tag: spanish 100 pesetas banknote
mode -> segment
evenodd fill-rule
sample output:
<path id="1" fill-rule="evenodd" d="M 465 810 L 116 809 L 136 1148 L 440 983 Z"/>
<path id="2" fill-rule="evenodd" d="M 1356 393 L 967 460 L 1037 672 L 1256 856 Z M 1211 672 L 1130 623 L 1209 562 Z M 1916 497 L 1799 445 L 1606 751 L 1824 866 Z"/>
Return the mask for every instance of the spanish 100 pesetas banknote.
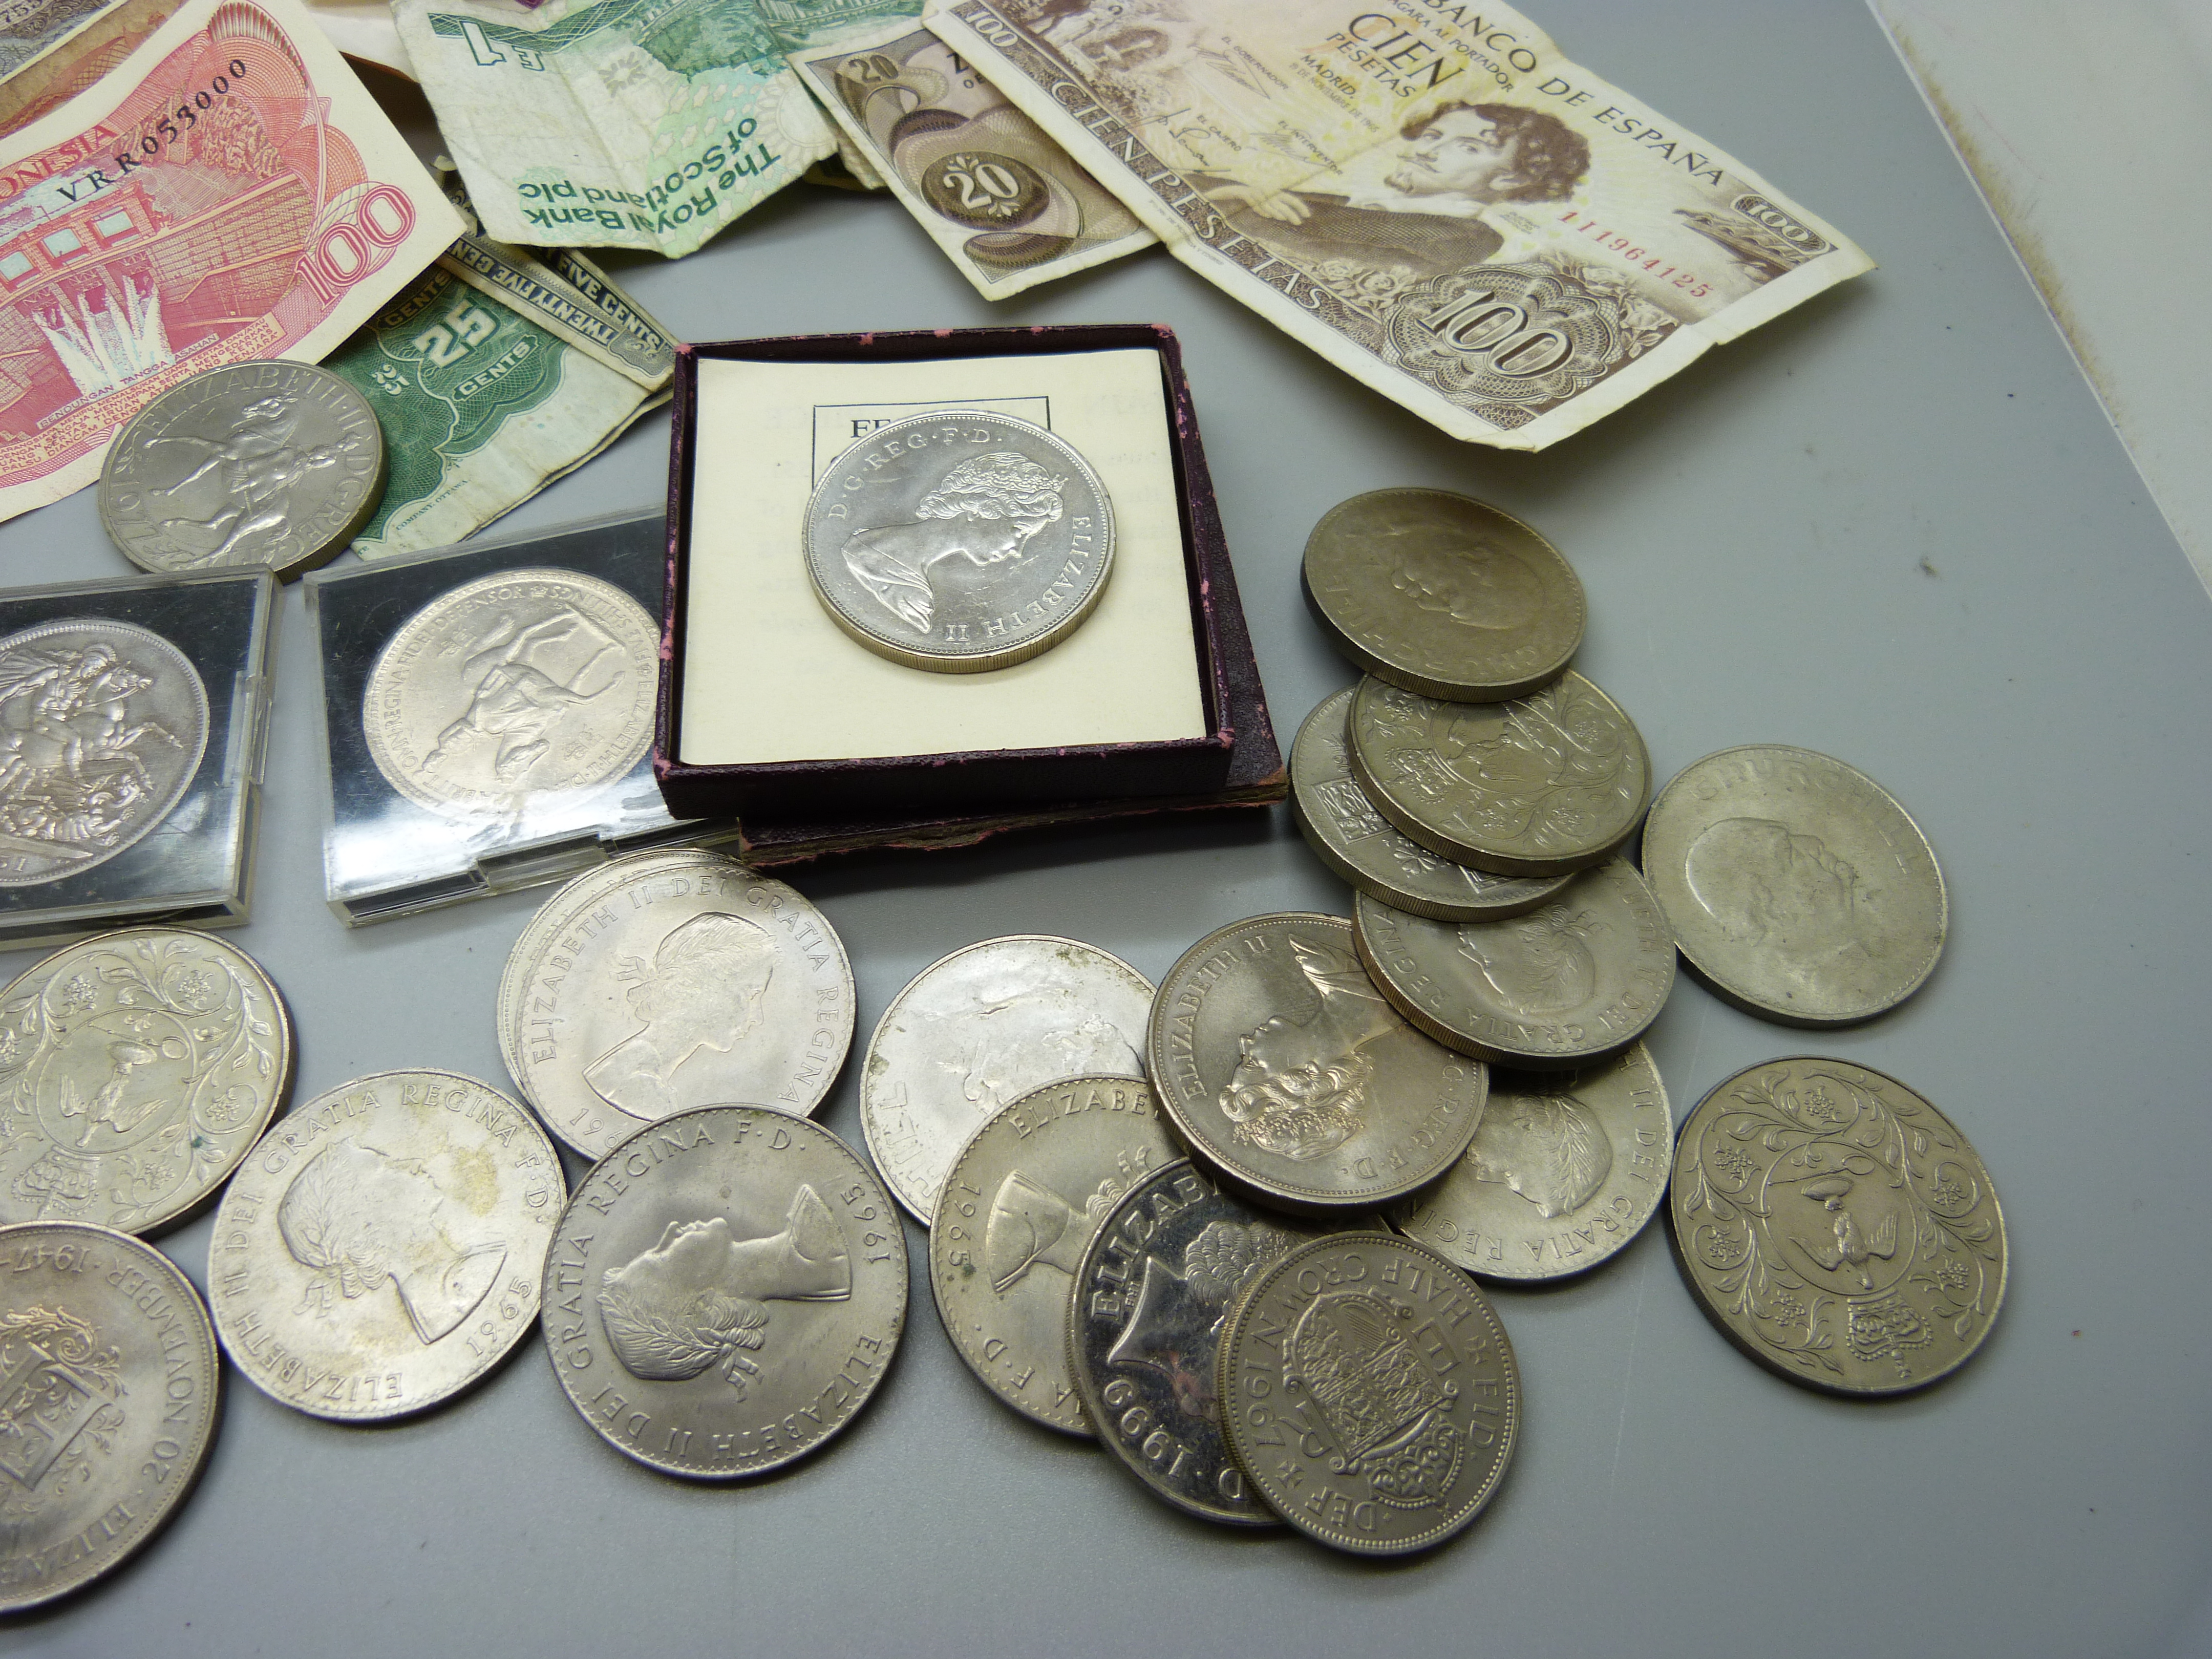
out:
<path id="1" fill-rule="evenodd" d="M 112 434 L 149 400 L 191 374 L 254 357 L 319 361 L 430 264 L 463 228 L 459 214 L 295 0 L 190 0 L 102 78 L 0 143 L 0 519 L 56 500 L 95 478 Z"/>
<path id="2" fill-rule="evenodd" d="M 927 25 L 1028 112 L 1194 269 L 1364 382 L 1460 439 L 1504 448 L 1540 449 L 1624 405 L 1703 353 L 1872 265 L 1860 248 L 1730 157 L 1566 58 L 1539 28 L 1510 8 L 1395 1 L 1368 9 L 1311 0 L 931 0 Z"/>

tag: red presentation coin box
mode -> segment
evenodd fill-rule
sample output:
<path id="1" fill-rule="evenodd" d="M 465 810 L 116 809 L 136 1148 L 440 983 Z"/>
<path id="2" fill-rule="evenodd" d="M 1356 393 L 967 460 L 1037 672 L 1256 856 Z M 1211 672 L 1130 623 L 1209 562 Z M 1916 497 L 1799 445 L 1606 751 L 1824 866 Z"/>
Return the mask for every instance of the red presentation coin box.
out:
<path id="1" fill-rule="evenodd" d="M 962 838 L 947 831 L 972 817 L 980 833 L 1037 822 L 1123 816 L 1150 805 L 1180 807 L 1263 804 L 1285 793 L 1281 757 L 1267 709 L 1176 337 L 1164 325 L 1103 325 L 817 335 L 680 346 L 674 378 L 664 640 L 657 715 L 655 772 L 670 811 L 679 817 L 738 816 L 752 838 L 836 842 L 845 846 L 912 842 L 908 825 L 937 843 Z M 693 636 L 688 626 L 694 477 L 702 460 L 697 404 L 702 360 L 839 363 L 902 362 L 1133 349 L 1154 351 L 1159 361 L 1204 719 L 1204 736 L 1189 739 L 738 764 L 696 764 L 681 760 L 686 654 L 728 647 L 726 642 Z M 790 558 L 801 557 L 800 526 L 762 526 L 761 533 L 788 540 Z"/>

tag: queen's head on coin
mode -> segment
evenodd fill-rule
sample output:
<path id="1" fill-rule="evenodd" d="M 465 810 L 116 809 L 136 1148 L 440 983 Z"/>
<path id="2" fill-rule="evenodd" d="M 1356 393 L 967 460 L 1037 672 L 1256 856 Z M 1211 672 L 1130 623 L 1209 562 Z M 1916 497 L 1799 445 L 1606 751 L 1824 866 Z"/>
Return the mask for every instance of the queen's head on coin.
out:
<path id="1" fill-rule="evenodd" d="M 982 568 L 1020 558 L 1030 538 L 1063 515 L 1062 489 L 1067 480 L 1017 452 L 1000 451 L 969 457 L 952 465 L 915 507 L 911 521 L 855 531 L 841 550 L 848 570 L 882 605 L 921 635 L 931 632 L 938 603 L 929 569 L 943 560 L 960 556 Z"/>
<path id="2" fill-rule="evenodd" d="M 419 1161 L 396 1158 L 347 1139 L 331 1145 L 300 1169 L 280 1200 L 276 1220 L 289 1252 L 311 1274 L 302 1304 L 326 1312 L 392 1286 L 422 1344 L 432 1344 L 456 1329 L 483 1299 L 497 1278 L 507 1252 L 504 1242 L 458 1236 L 447 1215 L 447 1194 Z"/>
<path id="3" fill-rule="evenodd" d="M 1613 1165 L 1612 1146 L 1589 1108 L 1570 1094 L 1493 1097 L 1465 1159 L 1476 1181 L 1502 1184 L 1529 1203 L 1547 1220 L 1569 1214 L 1588 1203 L 1602 1185 Z"/>
<path id="4" fill-rule="evenodd" d="M 1304 1163 L 1323 1156 L 1364 1128 L 1374 1063 L 1364 1049 L 1376 1039 L 1404 1028 L 1356 961 L 1292 936 L 1291 945 L 1301 987 L 1314 1000 L 1304 1016 L 1276 1014 L 1245 1035 L 1239 1042 L 1240 1059 L 1218 1098 L 1237 1142 Z"/>
<path id="5" fill-rule="evenodd" d="M 643 1381 L 688 1381 L 716 1365 L 740 1396 L 761 1367 L 750 1356 L 765 1347 L 770 1319 L 768 1301 L 842 1301 L 851 1295 L 850 1261 L 836 1219 L 810 1185 L 801 1183 L 792 1196 L 780 1232 L 739 1240 L 726 1216 L 669 1222 L 655 1245 L 605 1274 L 596 1299 L 609 1345 L 623 1366 Z"/>
<path id="6" fill-rule="evenodd" d="M 630 1115 L 649 1121 L 714 1098 L 690 1099 L 678 1073 L 701 1050 L 725 1054 L 760 1024 L 762 1002 L 775 972 L 775 940 L 759 924 L 726 912 L 708 912 L 684 921 L 661 938 L 650 963 L 637 957 L 624 957 L 618 976 L 629 981 L 626 1000 L 642 1028 L 607 1049 L 585 1068 L 585 1079 L 602 1098 Z"/>

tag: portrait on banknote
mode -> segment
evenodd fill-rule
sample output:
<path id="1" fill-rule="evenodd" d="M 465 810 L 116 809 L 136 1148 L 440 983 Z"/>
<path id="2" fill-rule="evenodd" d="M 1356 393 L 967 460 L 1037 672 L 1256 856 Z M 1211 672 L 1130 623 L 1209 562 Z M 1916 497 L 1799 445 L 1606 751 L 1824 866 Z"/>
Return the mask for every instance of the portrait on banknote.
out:
<path id="1" fill-rule="evenodd" d="M 1399 5 L 1361 13 L 1311 0 L 1286 0 L 1259 14 L 1231 0 L 949 0 L 926 21 L 1114 192 L 1185 262 L 1356 375 L 1460 437 L 1509 447 L 1540 447 L 1623 404 L 1700 353 L 1869 265 L 1863 254 L 1734 161 L 1566 58 L 1534 26 L 1508 9 Z"/>

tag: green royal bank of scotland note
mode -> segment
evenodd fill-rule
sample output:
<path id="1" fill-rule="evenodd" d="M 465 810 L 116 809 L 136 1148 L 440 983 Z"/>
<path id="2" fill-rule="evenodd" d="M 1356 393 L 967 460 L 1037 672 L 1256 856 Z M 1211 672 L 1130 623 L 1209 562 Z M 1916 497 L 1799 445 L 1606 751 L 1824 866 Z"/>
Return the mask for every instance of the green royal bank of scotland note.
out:
<path id="1" fill-rule="evenodd" d="M 781 46 L 744 0 L 552 0 L 534 15 L 503 0 L 397 0 L 399 32 L 489 236 L 517 244 L 635 247 L 672 257 L 690 252 L 836 147 L 832 130 L 783 59 Z"/>
<path id="2" fill-rule="evenodd" d="M 665 398 L 458 277 L 441 260 L 322 365 L 358 389 L 374 407 L 386 441 L 389 478 L 380 509 L 352 545 L 366 560 L 443 545 L 469 536 L 603 449 L 646 410 Z"/>

